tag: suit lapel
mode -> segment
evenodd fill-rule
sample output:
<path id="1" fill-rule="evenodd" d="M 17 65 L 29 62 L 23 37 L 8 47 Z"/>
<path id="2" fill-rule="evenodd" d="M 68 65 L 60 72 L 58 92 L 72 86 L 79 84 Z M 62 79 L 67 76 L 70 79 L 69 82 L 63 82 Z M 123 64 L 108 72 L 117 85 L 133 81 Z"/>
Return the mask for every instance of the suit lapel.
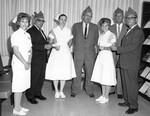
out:
<path id="1" fill-rule="evenodd" d="M 47 41 L 47 38 L 43 31 L 44 30 L 40 30 L 43 32 L 39 32 L 41 31 L 34 25 L 35 30 L 36 28 L 37 33 L 38 33 L 42 36 L 43 40 Z M 42 33 L 43 33 L 43 34 L 42 35 Z"/>
<path id="2" fill-rule="evenodd" d="M 135 27 L 128 32 L 125 36 L 125 37 L 124 41 L 127 42 L 131 40 L 130 38 L 130 35 L 134 33 L 132 32 L 138 28 L 138 25 L 135 26 Z"/>
<path id="3" fill-rule="evenodd" d="M 116 34 L 117 36 L 117 28 L 116 24 L 112 27 L 114 31 L 115 36 Z"/>
<path id="4" fill-rule="evenodd" d="M 89 36 L 92 29 L 92 27 L 91 23 L 89 23 L 89 27 L 87 35 L 87 39 L 88 37 Z"/>
<path id="5" fill-rule="evenodd" d="M 120 37 L 118 38 L 123 38 L 123 37 L 127 31 L 127 29 L 124 23 L 121 30 Z"/>
<path id="6" fill-rule="evenodd" d="M 138 28 L 138 25 L 135 26 L 135 27 L 128 32 L 127 32 L 126 36 L 131 35 L 129 34 L 133 34 L 131 33 Z"/>
<path id="7" fill-rule="evenodd" d="M 83 32 L 83 22 L 81 22 L 79 26 L 81 26 L 79 28 L 82 36 L 84 37 Z"/>

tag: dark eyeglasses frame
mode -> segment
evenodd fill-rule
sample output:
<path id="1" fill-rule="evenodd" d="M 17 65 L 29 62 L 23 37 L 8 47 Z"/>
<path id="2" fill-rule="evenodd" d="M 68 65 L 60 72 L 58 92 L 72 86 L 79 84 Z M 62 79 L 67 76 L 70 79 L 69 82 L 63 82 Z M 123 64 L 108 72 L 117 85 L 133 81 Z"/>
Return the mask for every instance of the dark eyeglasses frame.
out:
<path id="1" fill-rule="evenodd" d="M 41 22 L 44 23 L 45 23 L 45 21 L 40 19 L 37 19 L 37 21 L 41 23 Z"/>
<path id="2" fill-rule="evenodd" d="M 132 20 L 138 17 L 126 17 L 126 19 L 131 20 L 132 18 Z"/>

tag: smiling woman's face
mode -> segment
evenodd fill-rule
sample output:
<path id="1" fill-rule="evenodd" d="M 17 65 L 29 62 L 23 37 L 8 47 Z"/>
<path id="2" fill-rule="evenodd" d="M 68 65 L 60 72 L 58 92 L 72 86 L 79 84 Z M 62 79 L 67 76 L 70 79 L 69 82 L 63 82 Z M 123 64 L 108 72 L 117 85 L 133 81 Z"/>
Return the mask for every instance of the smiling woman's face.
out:
<path id="1" fill-rule="evenodd" d="M 104 22 L 101 27 L 104 32 L 108 31 L 109 29 L 109 24 L 106 22 Z"/>
<path id="2" fill-rule="evenodd" d="M 29 24 L 28 18 L 24 17 L 23 19 L 22 17 L 19 23 L 21 29 L 22 28 L 24 30 L 26 30 L 28 28 Z"/>

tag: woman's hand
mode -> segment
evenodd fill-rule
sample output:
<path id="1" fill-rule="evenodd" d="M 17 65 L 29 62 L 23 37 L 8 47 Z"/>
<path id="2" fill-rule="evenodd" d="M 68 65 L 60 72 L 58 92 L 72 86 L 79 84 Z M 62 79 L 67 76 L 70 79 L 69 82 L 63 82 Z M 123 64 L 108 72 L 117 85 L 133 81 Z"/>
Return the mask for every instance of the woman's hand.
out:
<path id="1" fill-rule="evenodd" d="M 27 62 L 24 64 L 25 70 L 27 70 L 31 67 L 30 63 Z"/>
<path id="2" fill-rule="evenodd" d="M 55 48 L 58 52 L 60 49 L 60 45 L 54 44 L 52 45 L 54 49 Z"/>
<path id="3" fill-rule="evenodd" d="M 60 46 L 55 47 L 56 50 L 59 51 L 60 50 Z"/>
<path id="4" fill-rule="evenodd" d="M 113 43 L 111 47 L 111 48 L 113 51 L 117 51 L 117 48 L 116 43 Z"/>

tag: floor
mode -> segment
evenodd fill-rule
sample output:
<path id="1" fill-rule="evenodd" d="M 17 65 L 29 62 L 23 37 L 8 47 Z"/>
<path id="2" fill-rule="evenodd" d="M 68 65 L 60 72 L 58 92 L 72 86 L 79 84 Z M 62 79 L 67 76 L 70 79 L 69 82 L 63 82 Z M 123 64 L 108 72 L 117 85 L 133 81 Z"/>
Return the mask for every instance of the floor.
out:
<path id="1" fill-rule="evenodd" d="M 95 99 L 99 97 L 101 93 L 100 91 L 100 87 L 99 86 L 95 84 L 94 86 L 95 92 L 95 98 L 91 98 L 83 91 L 74 98 L 71 98 L 70 95 L 70 89 L 71 81 L 68 81 L 64 89 L 64 93 L 66 94 L 66 98 L 64 99 L 55 99 L 54 96 L 54 92 L 52 89 L 51 82 L 49 81 L 45 81 L 44 83 L 43 90 L 42 88 L 43 95 L 47 97 L 47 99 L 46 101 L 42 101 L 38 100 L 40 102 L 36 105 L 30 104 L 26 99 L 23 93 L 22 102 L 22 106 L 23 106 L 30 109 L 30 110 L 26 116 L 129 116 L 124 112 L 128 109 L 126 108 L 120 107 L 117 105 L 119 102 L 123 102 L 123 100 L 117 99 L 116 95 L 115 94 L 110 96 L 110 100 L 109 103 L 104 104 L 100 104 L 95 102 Z M 130 115 L 133 116 L 149 116 L 150 114 L 150 102 L 139 96 L 139 110 L 137 113 Z M 14 106 L 10 105 L 10 99 L 6 100 L 5 100 L 2 105 L 2 116 L 16 116 L 12 114 L 13 107 Z"/>

